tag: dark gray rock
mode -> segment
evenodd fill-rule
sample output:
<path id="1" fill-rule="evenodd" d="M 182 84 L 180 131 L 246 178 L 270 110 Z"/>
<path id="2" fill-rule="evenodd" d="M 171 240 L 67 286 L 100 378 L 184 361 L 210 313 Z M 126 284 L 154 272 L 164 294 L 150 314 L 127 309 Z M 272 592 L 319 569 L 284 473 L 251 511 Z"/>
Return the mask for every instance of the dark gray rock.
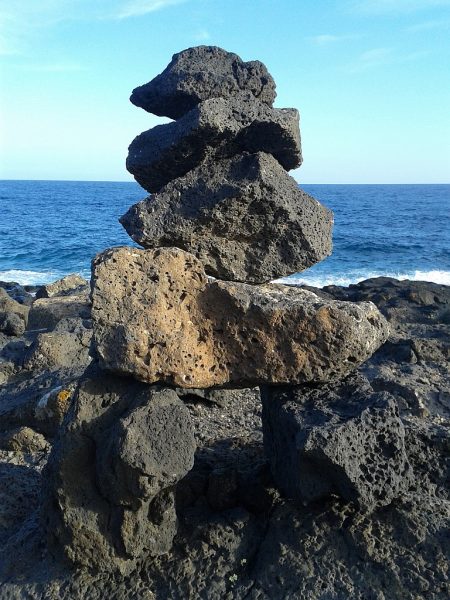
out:
<path id="1" fill-rule="evenodd" d="M 298 111 L 294 109 L 273 109 L 258 101 L 250 94 L 241 94 L 231 99 L 215 98 L 204 101 L 177 121 L 152 128 L 136 137 L 130 146 L 126 165 L 129 172 L 133 174 L 137 182 L 149 192 L 157 192 L 170 181 L 186 174 L 204 160 L 211 148 L 215 149 L 215 156 L 230 156 L 244 151 L 253 152 L 262 151 L 273 155 L 287 171 L 299 166 L 302 161 Z"/>
<path id="2" fill-rule="evenodd" d="M 203 263 L 207 274 L 225 280 L 259 283 L 304 270 L 331 254 L 333 214 L 313 198 L 300 190 L 297 184 L 271 155 L 259 153 L 251 155 L 244 154 L 212 163 L 206 161 L 183 177 L 171 182 L 158 193 L 133 206 L 120 220 L 132 239 L 146 248 L 175 246 L 192 253 Z"/>
<path id="3" fill-rule="evenodd" d="M 11 298 L 19 303 L 27 306 L 31 304 L 34 298 L 33 294 L 39 289 L 35 286 L 23 286 L 16 282 L 8 282 L 0 281 L 0 288 L 6 291 Z"/>
<path id="4" fill-rule="evenodd" d="M 62 547 L 67 558 L 77 565 L 93 570 L 126 572 L 142 557 L 169 552 L 176 529 L 176 516 L 174 504 L 174 485 L 192 467 L 195 448 L 192 426 L 188 411 L 173 390 L 152 388 L 126 379 L 93 376 L 81 382 L 65 425 L 51 455 L 45 475 L 45 500 L 42 513 L 50 540 L 58 553 Z"/>
<path id="5" fill-rule="evenodd" d="M 65 368 L 76 367 L 81 369 L 87 367 L 91 361 L 89 352 L 92 335 L 92 330 L 87 328 L 83 327 L 81 319 L 64 319 L 57 324 L 57 328 L 63 321 L 78 321 L 80 325 L 71 331 L 54 331 L 42 333 L 38 333 L 32 343 L 26 351 L 23 361 L 24 368 L 35 372 Z"/>
<path id="6" fill-rule="evenodd" d="M 13 312 L 0 312 L 0 331 L 4 333 L 9 336 L 20 336 L 24 333 L 25 329 L 25 321 L 22 316 L 17 314 Z"/>
<path id="7" fill-rule="evenodd" d="M 395 499 L 402 496 L 411 486 L 412 474 L 405 450 L 405 430 L 394 398 L 385 392 L 373 393 L 368 381 L 361 376 L 353 376 L 337 386 L 325 386 L 315 389 L 308 389 L 304 387 L 264 388 L 262 394 L 264 443 L 274 479 L 281 491 L 289 497 L 308 503 L 336 494 L 366 510 L 389 504 Z"/>
<path id="8" fill-rule="evenodd" d="M 387 277 L 379 277 L 362 281 L 347 288 L 336 286 L 328 286 L 322 289 L 337 299 L 353 301 L 370 300 L 374 302 L 389 321 L 402 325 L 409 323 L 420 324 L 441 324 L 448 325 L 448 313 L 450 309 L 450 286 L 420 281 L 398 280 Z"/>
<path id="9" fill-rule="evenodd" d="M 23 371 L 9 378 L 9 380 L 0 387 L 0 429 L 7 429 L 27 426 L 49 436 L 54 436 L 58 430 L 68 409 L 75 385 L 76 380 L 81 376 L 84 369 L 76 368 L 66 368 L 53 371 L 46 371 L 42 373 L 36 373 L 28 371 Z"/>
<path id="10" fill-rule="evenodd" d="M 130 99 L 133 104 L 157 115 L 177 119 L 194 107 L 200 102 L 209 98 L 219 97 L 230 98 L 243 91 L 251 93 L 254 97 L 271 106 L 275 98 L 275 83 L 264 65 L 258 61 L 243 62 L 237 55 L 213 46 L 201 46 L 187 49 L 174 55 L 171 62 L 162 73 L 146 84 L 134 89 Z"/>
<path id="11" fill-rule="evenodd" d="M 11 297 L 7 291 L 0 287 L 0 321 L 4 321 L 4 329 L 13 330 L 17 328 L 17 320 L 11 315 L 16 315 L 22 319 L 26 325 L 29 312 L 29 307 L 18 302 Z M 12 336 L 17 334 L 8 334 Z M 2 331 L 1 326 L 0 331 Z"/>

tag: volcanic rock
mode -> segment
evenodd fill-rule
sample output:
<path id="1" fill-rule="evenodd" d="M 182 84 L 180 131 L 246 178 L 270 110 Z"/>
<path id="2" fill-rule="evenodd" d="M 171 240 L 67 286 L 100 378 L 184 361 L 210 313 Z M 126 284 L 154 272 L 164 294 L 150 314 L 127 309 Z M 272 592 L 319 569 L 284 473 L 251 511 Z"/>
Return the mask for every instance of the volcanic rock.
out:
<path id="1" fill-rule="evenodd" d="M 20 336 L 24 333 L 26 325 L 24 320 L 21 315 L 19 315 L 13 312 L 2 312 L 0 315 L 0 331 L 4 333 L 9 336 Z"/>
<path id="2" fill-rule="evenodd" d="M 44 452 L 48 451 L 50 447 L 44 436 L 41 434 L 28 427 L 20 427 L 0 434 L 0 447 L 15 452 L 31 453 L 40 452 Z"/>
<path id="3" fill-rule="evenodd" d="M 51 543 L 57 549 L 62 547 L 65 554 L 75 564 L 92 570 L 125 572 L 132 568 L 137 558 L 164 553 L 170 549 L 176 530 L 176 515 L 174 505 L 174 486 L 192 467 L 195 448 L 193 430 L 188 411 L 173 390 L 154 388 L 121 378 L 94 376 L 81 381 L 68 418 L 50 457 L 45 476 L 45 500 L 42 513 Z"/>
<path id="4" fill-rule="evenodd" d="M 258 61 L 243 62 L 237 55 L 214 46 L 201 46 L 187 49 L 174 55 L 171 62 L 162 73 L 146 84 L 134 89 L 130 99 L 133 104 L 157 115 L 177 119 L 193 108 L 200 102 L 209 98 L 221 97 L 230 98 L 242 92 L 249 92 L 260 101 L 271 106 L 275 98 L 275 83 L 264 65 Z"/>
<path id="5" fill-rule="evenodd" d="M 326 385 L 313 390 L 301 386 L 278 388 L 264 387 L 262 391 L 264 441 L 266 453 L 271 463 L 272 474 L 278 487 L 287 497 L 306 502 L 316 501 L 336 494 L 366 510 L 389 504 L 407 491 L 412 481 L 412 474 L 405 450 L 405 430 L 394 398 L 388 393 L 373 393 L 368 381 L 361 376 L 352 376 L 337 386 Z"/>
<path id="6" fill-rule="evenodd" d="M 81 331 L 71 332 L 64 331 L 60 332 L 54 331 L 38 334 L 26 353 L 23 366 L 28 370 L 52 370 L 67 367 L 87 367 L 91 361 L 89 354 L 89 350 L 92 333 L 90 329 L 82 328 Z"/>
<path id="7" fill-rule="evenodd" d="M 299 166 L 302 162 L 298 111 L 294 109 L 273 109 L 258 101 L 250 94 L 241 94 L 231 99 L 215 98 L 204 101 L 177 121 L 152 128 L 136 137 L 130 146 L 126 165 L 129 172 L 133 174 L 137 182 L 149 192 L 156 192 L 173 179 L 183 176 L 202 162 L 211 148 L 215 149 L 215 154 L 229 156 L 243 151 L 254 152 L 260 151 L 272 154 L 287 171 Z"/>
<path id="8" fill-rule="evenodd" d="M 297 184 L 271 155 L 258 153 L 252 155 L 242 154 L 229 159 L 204 163 L 183 177 L 173 181 L 156 194 L 130 208 L 120 220 L 130 236 L 139 244 L 147 248 L 166 246 L 176 246 L 194 254 L 203 264 L 207 274 L 225 280 L 261 283 L 306 269 L 329 255 L 332 247 L 331 234 L 333 220 L 332 213 L 310 196 L 298 189 Z"/>
<path id="9" fill-rule="evenodd" d="M 93 294 L 93 344 L 102 368 L 123 375 L 129 375 L 150 383 L 162 381 L 186 388 L 204 388 L 222 384 L 247 385 L 333 381 L 344 376 L 368 358 L 386 340 L 388 329 L 385 320 L 372 303 L 353 304 L 348 302 L 324 301 L 311 292 L 287 286 L 275 285 L 256 286 L 219 281 L 208 281 L 201 263 L 192 255 L 176 248 L 161 248 L 149 251 L 123 247 L 106 250 L 94 259 L 92 270 Z"/>
<path id="10" fill-rule="evenodd" d="M 9 294 L 0 286 L 0 331 L 4 331 L 8 335 L 21 335 L 22 331 L 22 325 L 17 322 L 15 315 L 21 319 L 26 326 L 29 311 L 29 307 L 21 304 L 9 296 Z M 13 333 L 21 329 L 20 333 Z"/>
<path id="11" fill-rule="evenodd" d="M 77 294 L 66 296 L 59 296 L 37 299 L 31 306 L 28 323 L 28 330 L 45 330 L 52 331 L 62 319 L 70 319 L 75 318 L 86 319 L 90 319 L 90 302 L 89 295 L 86 291 L 85 293 Z"/>
<path id="12" fill-rule="evenodd" d="M 48 298 L 56 296 L 61 296 L 72 295 L 75 293 L 85 292 L 89 286 L 89 282 L 78 274 L 74 273 L 66 276 L 58 280 L 40 287 L 36 294 L 36 298 Z"/>

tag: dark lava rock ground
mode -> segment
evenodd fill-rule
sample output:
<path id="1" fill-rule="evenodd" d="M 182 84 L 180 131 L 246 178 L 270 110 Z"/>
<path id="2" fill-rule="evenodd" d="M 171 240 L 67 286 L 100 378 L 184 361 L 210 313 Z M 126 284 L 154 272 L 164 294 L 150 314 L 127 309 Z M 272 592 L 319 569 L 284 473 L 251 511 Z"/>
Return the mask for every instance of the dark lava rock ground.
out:
<path id="1" fill-rule="evenodd" d="M 19 338 L 1 336 L 0 353 L 8 366 L 0 394 L 0 599 L 189 599 L 329 599 L 392 600 L 447 599 L 450 595 L 448 572 L 450 545 L 449 451 L 450 385 L 450 288 L 436 284 L 377 278 L 346 288 L 330 287 L 314 291 L 344 300 L 372 300 L 389 320 L 392 331 L 388 341 L 360 370 L 361 380 L 367 379 L 374 393 L 388 393 L 396 400 L 405 433 L 404 449 L 412 470 L 411 483 L 399 499 L 369 511 L 333 495 L 305 504 L 283 499 L 275 489 L 263 449 L 259 390 L 176 390 L 191 412 L 198 446 L 194 467 L 177 487 L 178 532 L 171 553 L 142 562 L 130 575 L 124 576 L 74 570 L 57 555 L 50 553 L 39 525 L 41 474 L 49 453 L 42 435 L 51 445 L 77 377 L 84 368 L 80 353 L 80 363 L 58 368 L 53 360 L 47 370 L 40 359 L 38 372 L 21 368 L 33 334 Z M 67 343 L 78 343 L 75 332 Z M 27 425 L 26 435 L 16 431 Z"/>

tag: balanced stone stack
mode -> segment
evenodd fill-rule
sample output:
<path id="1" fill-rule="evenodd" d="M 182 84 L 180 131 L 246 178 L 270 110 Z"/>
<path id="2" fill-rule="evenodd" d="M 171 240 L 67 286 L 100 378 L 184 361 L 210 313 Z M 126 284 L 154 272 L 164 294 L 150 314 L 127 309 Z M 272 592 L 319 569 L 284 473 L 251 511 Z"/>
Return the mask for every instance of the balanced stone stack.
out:
<path id="1" fill-rule="evenodd" d="M 244 62 L 236 55 L 214 47 L 197 47 L 176 54 L 166 69 L 152 81 L 134 90 L 130 101 L 150 112 L 176 120 L 140 134 L 130 145 L 127 168 L 151 195 L 128 210 L 120 220 L 131 237 L 145 249 L 126 247 L 108 249 L 94 259 L 92 267 L 93 350 L 101 371 L 82 380 L 64 432 L 49 464 L 48 505 L 61 507 L 49 510 L 48 527 L 74 563 L 126 570 L 139 556 L 167 552 L 175 532 L 174 485 L 192 466 L 195 447 L 188 412 L 172 387 L 193 388 L 263 386 L 266 445 L 277 485 L 289 496 L 315 499 L 313 490 L 302 496 L 296 454 L 303 450 L 291 442 L 308 420 L 294 411 L 284 416 L 284 400 L 273 386 L 317 385 L 340 381 L 372 355 L 387 338 L 387 324 L 372 302 L 355 303 L 325 299 L 305 289 L 270 283 L 274 279 L 307 269 L 331 253 L 332 212 L 301 190 L 288 172 L 302 163 L 298 111 L 274 108 L 275 83 L 264 65 L 258 61 Z M 388 409 L 391 426 L 386 439 L 396 435 L 397 419 L 390 404 L 377 399 L 377 405 Z M 328 443 L 330 456 L 340 456 L 335 438 Z M 278 468 L 280 448 L 285 455 L 284 470 Z M 320 451 L 320 439 L 316 436 L 315 453 Z M 106 388 L 101 373 L 109 373 Z M 84 480 L 76 479 L 74 473 L 83 473 Z M 353 427 L 340 427 L 347 435 Z"/>

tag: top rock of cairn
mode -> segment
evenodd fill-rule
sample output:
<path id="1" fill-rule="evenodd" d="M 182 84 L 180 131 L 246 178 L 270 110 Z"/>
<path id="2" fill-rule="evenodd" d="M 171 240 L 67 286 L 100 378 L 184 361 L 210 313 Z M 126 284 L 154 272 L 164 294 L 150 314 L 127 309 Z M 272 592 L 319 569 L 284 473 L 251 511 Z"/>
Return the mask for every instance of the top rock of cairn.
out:
<path id="1" fill-rule="evenodd" d="M 166 116 L 173 119 L 178 119 L 202 101 L 214 97 L 231 98 L 242 92 L 249 92 L 261 102 L 271 106 L 276 96 L 275 83 L 264 64 L 259 61 L 244 62 L 235 54 L 213 46 L 201 46 L 187 49 L 174 55 L 170 63 L 163 72 L 148 83 L 133 90 L 130 100 L 133 104 L 159 116 Z"/>

